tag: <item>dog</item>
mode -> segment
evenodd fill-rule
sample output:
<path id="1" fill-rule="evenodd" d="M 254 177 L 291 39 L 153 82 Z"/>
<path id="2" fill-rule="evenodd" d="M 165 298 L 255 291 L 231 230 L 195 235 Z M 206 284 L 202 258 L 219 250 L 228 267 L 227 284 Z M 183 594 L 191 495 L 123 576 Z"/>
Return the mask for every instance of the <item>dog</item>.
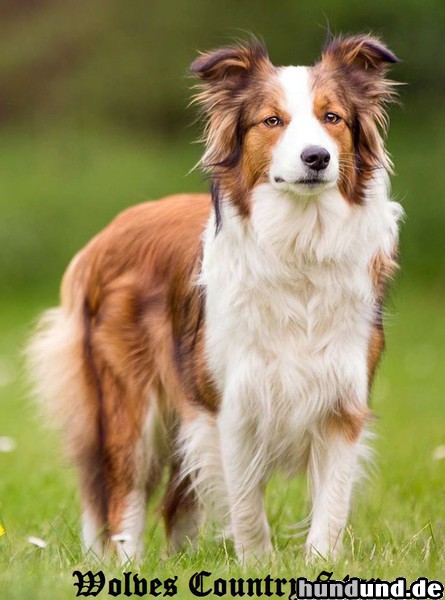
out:
<path id="1" fill-rule="evenodd" d="M 240 562 L 273 552 L 264 503 L 264 487 L 273 473 L 307 473 L 312 506 L 306 549 L 308 555 L 334 556 L 340 552 L 342 532 L 347 522 L 353 488 L 368 453 L 369 392 L 383 346 L 382 306 L 387 283 L 397 268 L 398 228 L 403 209 L 389 198 L 390 161 L 384 147 L 387 120 L 386 105 L 396 100 L 395 83 L 385 78 L 389 67 L 399 59 L 379 40 L 369 35 L 332 38 L 326 43 L 320 60 L 312 66 L 273 67 L 263 44 L 256 39 L 198 55 L 190 71 L 199 80 L 194 98 L 204 118 L 205 153 L 200 164 L 211 180 L 211 194 L 176 195 L 126 209 L 74 257 L 63 278 L 60 307 L 46 311 L 27 349 L 36 392 L 49 412 L 50 420 L 63 430 L 70 459 L 78 466 L 82 511 L 83 546 L 101 557 L 112 549 L 122 562 L 141 558 L 147 501 L 167 468 L 170 476 L 161 506 L 170 547 L 178 549 L 195 540 L 205 519 L 211 516 L 232 539 Z"/>

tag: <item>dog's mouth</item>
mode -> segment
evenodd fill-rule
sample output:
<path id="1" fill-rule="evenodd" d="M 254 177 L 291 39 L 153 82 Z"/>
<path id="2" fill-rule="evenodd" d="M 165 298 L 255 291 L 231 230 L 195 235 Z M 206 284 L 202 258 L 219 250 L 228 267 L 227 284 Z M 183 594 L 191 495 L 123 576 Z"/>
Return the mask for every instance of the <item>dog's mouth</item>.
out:
<path id="1" fill-rule="evenodd" d="M 318 178 L 301 178 L 303 179 L 298 179 L 297 181 L 293 182 L 298 185 L 302 185 L 315 186 L 321 184 L 326 183 L 324 179 Z"/>
<path id="2" fill-rule="evenodd" d="M 294 181 L 288 181 L 281 177 L 274 177 L 274 182 L 278 184 L 297 185 L 315 186 L 322 184 L 327 183 L 324 178 L 316 177 L 312 177 L 300 178 Z"/>
<path id="3" fill-rule="evenodd" d="M 285 179 L 279 176 L 273 177 L 273 184 L 283 191 L 284 191 L 293 195 L 302 196 L 311 196 L 320 194 L 325 190 L 335 185 L 335 181 L 332 181 L 323 177 L 318 176 L 318 177 L 309 175 L 305 177 L 301 177 L 293 181 Z"/>

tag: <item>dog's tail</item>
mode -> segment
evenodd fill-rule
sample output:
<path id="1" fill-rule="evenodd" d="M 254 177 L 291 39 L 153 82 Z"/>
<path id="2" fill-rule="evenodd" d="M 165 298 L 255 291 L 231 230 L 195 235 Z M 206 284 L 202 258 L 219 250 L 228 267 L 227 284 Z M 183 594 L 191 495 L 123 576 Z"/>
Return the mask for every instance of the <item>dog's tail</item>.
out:
<path id="1" fill-rule="evenodd" d="M 62 283 L 61 306 L 45 311 L 39 321 L 35 332 L 29 342 L 26 349 L 27 368 L 32 386 L 32 390 L 45 419 L 50 426 L 60 429 L 63 435 L 69 460 L 80 466 L 89 465 L 88 473 L 84 468 L 81 484 L 84 491 L 89 497 L 94 497 L 96 509 L 100 514 L 94 515 L 98 522 L 104 523 L 106 515 L 105 487 L 100 479 L 102 471 L 103 452 L 101 434 L 101 411 L 99 381 L 91 357 L 90 316 L 86 299 L 86 281 L 88 275 L 79 255 L 74 258 L 66 272 Z"/>

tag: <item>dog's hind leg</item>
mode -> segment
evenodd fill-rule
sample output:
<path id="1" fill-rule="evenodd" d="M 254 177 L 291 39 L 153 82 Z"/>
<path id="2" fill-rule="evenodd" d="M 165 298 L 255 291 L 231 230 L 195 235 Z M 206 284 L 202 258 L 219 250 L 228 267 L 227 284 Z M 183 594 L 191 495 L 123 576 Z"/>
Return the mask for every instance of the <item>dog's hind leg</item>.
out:
<path id="1" fill-rule="evenodd" d="M 146 502 L 152 489 L 157 482 L 158 474 L 151 464 L 140 435 L 135 440 L 127 431 L 126 415 L 121 416 L 120 431 L 108 423 L 104 444 L 95 451 L 82 456 L 78 463 L 83 510 L 82 519 L 82 534 L 84 547 L 87 554 L 93 553 L 98 558 L 106 557 L 115 549 L 122 562 L 140 558 L 142 550 L 142 540 L 145 523 Z"/>
<path id="2" fill-rule="evenodd" d="M 108 372 L 101 379 L 104 395 L 102 399 L 102 423 L 97 438 L 97 454 L 91 454 L 79 463 L 83 506 L 83 538 L 85 549 L 92 552 L 100 558 L 110 556 L 115 550 L 122 564 L 131 561 L 139 562 L 142 556 L 147 502 L 160 481 L 168 448 L 166 429 L 158 404 L 157 394 L 153 391 L 144 402 L 136 403 L 132 398 L 129 390 L 119 385 Z M 132 412 L 130 407 L 136 405 L 145 407 L 138 415 Z"/>
<path id="3" fill-rule="evenodd" d="M 93 449 L 88 454 L 84 454 L 78 462 L 78 467 L 80 483 L 80 490 L 82 508 L 81 527 L 82 541 L 84 550 L 87 555 L 95 559 L 101 560 L 104 556 L 106 536 L 106 502 L 99 457 Z"/>
<path id="4" fill-rule="evenodd" d="M 151 394 L 148 402 L 140 403 L 147 406 L 145 413 L 137 415 L 124 405 L 135 406 L 128 389 L 124 390 L 108 378 L 103 377 L 106 393 L 104 400 L 106 419 L 103 443 L 102 471 L 104 480 L 107 532 L 111 548 L 115 548 L 122 563 L 132 560 L 138 562 L 142 556 L 147 501 L 158 483 L 162 473 L 162 451 L 158 445 L 163 442 L 155 395 Z"/>
<path id="5" fill-rule="evenodd" d="M 198 535 L 202 521 L 202 509 L 193 487 L 193 484 L 189 475 L 182 476 L 181 465 L 176 461 L 172 463 L 170 476 L 166 492 L 162 501 L 162 512 L 164 520 L 166 532 L 171 548 L 175 552 L 186 547 L 188 543 L 193 545 Z"/>
<path id="6" fill-rule="evenodd" d="M 162 467 L 161 448 L 163 433 L 160 429 L 156 395 L 131 382 L 123 384 L 123 379 L 110 368 L 111 361 L 104 362 L 99 354 L 92 349 L 88 325 L 84 334 L 84 323 L 79 315 L 59 308 L 47 312 L 42 319 L 38 330 L 28 347 L 28 362 L 38 396 L 50 422 L 64 431 L 69 459 L 78 467 L 83 511 L 82 534 L 85 550 L 100 559 L 115 546 L 122 562 L 141 555 L 147 498 L 159 479 Z M 109 349 L 113 344 L 102 344 Z"/>

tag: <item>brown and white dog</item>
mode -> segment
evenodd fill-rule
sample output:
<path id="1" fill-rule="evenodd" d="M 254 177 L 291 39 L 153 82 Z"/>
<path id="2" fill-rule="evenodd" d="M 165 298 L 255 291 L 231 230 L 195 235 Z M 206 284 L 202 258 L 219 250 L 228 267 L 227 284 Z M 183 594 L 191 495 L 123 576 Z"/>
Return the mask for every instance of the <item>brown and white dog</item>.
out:
<path id="1" fill-rule="evenodd" d="M 394 84 L 384 78 L 388 65 L 398 60 L 380 41 L 367 35 L 332 39 L 323 50 L 322 59 L 312 67 L 273 67 L 262 44 L 256 41 L 203 54 L 194 61 L 191 72 L 201 80 L 196 98 L 206 121 L 203 167 L 212 178 L 212 195 L 180 195 L 136 206 L 122 213 L 73 259 L 63 279 L 61 307 L 48 311 L 28 349 L 37 390 L 66 436 L 70 456 L 79 468 L 85 545 L 99 555 L 114 544 L 122 560 L 140 557 L 147 501 L 167 466 L 171 474 L 162 505 L 168 538 L 175 549 L 196 537 L 204 515 L 215 514 L 232 537 L 240 560 L 272 551 L 263 493 L 272 472 L 307 472 L 313 505 L 306 550 L 323 555 L 338 552 L 348 515 L 352 490 L 365 449 L 369 390 L 383 346 L 382 303 L 386 282 L 394 270 L 401 207 L 387 197 L 389 162 L 382 139 L 386 124 L 385 105 L 395 99 Z"/>

